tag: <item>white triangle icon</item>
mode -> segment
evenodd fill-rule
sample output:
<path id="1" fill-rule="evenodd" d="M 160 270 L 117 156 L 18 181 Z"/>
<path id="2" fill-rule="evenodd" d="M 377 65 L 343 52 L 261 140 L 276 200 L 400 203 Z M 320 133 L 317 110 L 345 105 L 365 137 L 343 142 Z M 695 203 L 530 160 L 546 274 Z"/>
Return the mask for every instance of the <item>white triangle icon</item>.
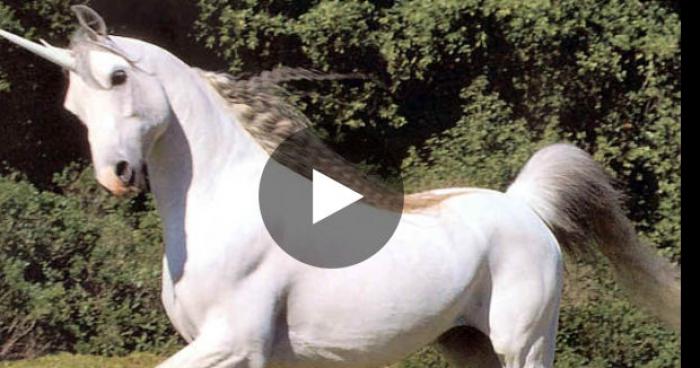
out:
<path id="1" fill-rule="evenodd" d="M 312 215 L 313 225 L 353 203 L 363 198 L 362 195 L 339 183 L 327 176 L 313 169 L 312 174 L 313 196 L 313 213 Z"/>

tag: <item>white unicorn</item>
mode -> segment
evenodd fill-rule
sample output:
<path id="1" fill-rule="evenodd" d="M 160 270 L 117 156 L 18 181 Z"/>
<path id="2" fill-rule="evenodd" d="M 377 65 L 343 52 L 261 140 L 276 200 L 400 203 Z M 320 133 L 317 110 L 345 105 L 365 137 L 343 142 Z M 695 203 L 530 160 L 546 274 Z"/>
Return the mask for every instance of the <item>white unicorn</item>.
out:
<path id="1" fill-rule="evenodd" d="M 158 367 L 169 367 L 379 367 L 396 361 L 433 342 L 456 367 L 552 367 L 562 282 L 562 259 L 560 248 L 583 251 L 595 247 L 607 257 L 631 296 L 676 328 L 680 319 L 678 270 L 638 243 L 634 230 L 619 206 L 619 195 L 600 166 L 585 152 L 570 145 L 557 144 L 535 153 L 506 193 L 476 188 L 443 189 L 405 198 L 409 206 L 392 238 L 376 255 L 356 265 L 338 269 L 316 268 L 299 262 L 280 249 L 267 232 L 260 215 L 258 199 L 259 179 L 279 131 L 261 129 L 264 119 L 276 127 L 298 126 L 299 119 L 263 88 L 265 78 L 246 82 L 192 68 L 165 50 L 140 40 L 107 35 L 103 20 L 86 6 L 74 7 L 82 26 L 67 49 L 38 44 L 1 30 L 0 36 L 67 69 L 70 81 L 64 106 L 86 124 L 97 181 L 116 195 L 139 189 L 145 181 L 142 167 L 148 165 L 150 182 L 164 226 L 166 247 L 163 263 L 162 300 L 171 323 L 189 344 Z"/>

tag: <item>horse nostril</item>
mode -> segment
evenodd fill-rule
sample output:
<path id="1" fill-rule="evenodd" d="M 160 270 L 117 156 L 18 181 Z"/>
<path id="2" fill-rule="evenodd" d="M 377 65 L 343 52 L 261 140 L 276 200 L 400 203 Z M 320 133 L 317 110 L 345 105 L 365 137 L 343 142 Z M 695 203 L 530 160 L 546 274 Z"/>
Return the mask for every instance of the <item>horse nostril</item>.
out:
<path id="1" fill-rule="evenodd" d="M 115 173 L 122 183 L 126 185 L 132 185 L 133 183 L 134 177 L 132 169 L 126 161 L 121 161 L 117 163 L 115 169 Z"/>

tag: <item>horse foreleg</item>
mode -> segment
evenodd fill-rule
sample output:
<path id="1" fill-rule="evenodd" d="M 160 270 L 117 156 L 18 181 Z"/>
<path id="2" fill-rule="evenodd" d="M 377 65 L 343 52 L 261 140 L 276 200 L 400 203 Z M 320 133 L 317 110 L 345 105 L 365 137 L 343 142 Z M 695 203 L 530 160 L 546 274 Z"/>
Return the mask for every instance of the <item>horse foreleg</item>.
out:
<path id="1" fill-rule="evenodd" d="M 164 362 L 156 367 L 159 368 L 264 368 L 267 361 L 267 355 L 264 347 L 251 343 L 233 345 L 231 339 L 218 337 L 214 335 L 205 335 L 203 334 Z"/>
<path id="2" fill-rule="evenodd" d="M 203 324 L 196 338 L 187 346 L 161 364 L 156 368 L 264 368 L 267 364 L 270 353 L 276 327 L 274 323 L 275 310 L 272 304 L 259 303 L 249 305 L 245 308 L 227 304 L 219 309 L 214 309 L 211 313 L 213 317 Z M 240 313 L 222 313 L 222 311 L 236 310 Z"/>

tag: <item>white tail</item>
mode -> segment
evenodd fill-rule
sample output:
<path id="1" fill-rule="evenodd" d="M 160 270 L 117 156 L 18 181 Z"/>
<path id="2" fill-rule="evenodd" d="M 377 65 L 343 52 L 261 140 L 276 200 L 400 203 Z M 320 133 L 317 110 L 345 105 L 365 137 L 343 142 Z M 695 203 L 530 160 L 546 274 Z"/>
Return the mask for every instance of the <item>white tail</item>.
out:
<path id="1" fill-rule="evenodd" d="M 526 201 L 550 227 L 566 252 L 575 254 L 588 253 L 595 248 L 610 260 L 618 280 L 634 302 L 647 309 L 676 330 L 680 330 L 680 269 L 656 254 L 650 247 L 640 244 L 632 224 L 624 214 L 621 204 L 622 194 L 613 188 L 611 179 L 597 163 L 584 151 L 569 144 L 555 144 L 538 151 L 527 163 L 506 193 Z"/>

